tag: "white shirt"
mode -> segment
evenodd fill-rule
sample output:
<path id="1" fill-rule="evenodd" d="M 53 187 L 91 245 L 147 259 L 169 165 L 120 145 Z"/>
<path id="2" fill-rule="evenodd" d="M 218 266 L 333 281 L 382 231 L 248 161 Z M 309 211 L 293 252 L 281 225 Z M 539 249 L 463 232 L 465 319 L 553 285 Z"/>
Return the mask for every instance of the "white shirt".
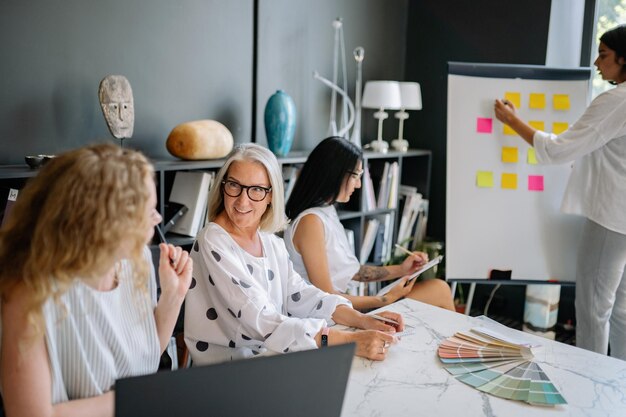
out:
<path id="1" fill-rule="evenodd" d="M 305 279 L 310 282 L 310 280 L 301 255 L 297 251 L 293 243 L 293 237 L 300 221 L 303 217 L 309 214 L 315 215 L 321 220 L 324 230 L 324 240 L 329 272 L 333 287 L 337 291 L 345 293 L 354 276 L 360 270 L 360 264 L 353 251 L 346 236 L 344 228 L 340 221 L 335 206 L 329 205 L 327 206 L 312 208 L 305 210 L 298 215 L 285 231 L 285 244 L 294 266 L 294 269 Z"/>
<path id="2" fill-rule="evenodd" d="M 327 324 L 333 324 L 331 317 L 338 305 L 352 305 L 343 297 L 326 293 L 307 283 L 294 271 L 282 239 L 272 234 L 259 232 L 263 250 L 263 257 L 256 257 L 243 250 L 222 227 L 211 222 L 199 234 L 190 254 L 194 262 L 193 280 L 185 302 L 185 340 L 195 364 L 208 364 L 249 357 L 259 354 L 305 350 L 318 347 L 313 337 Z"/>
<path id="3" fill-rule="evenodd" d="M 608 229 L 626 235 L 626 81 L 616 87 L 596 97 L 581 117 L 568 130 L 557 136 L 549 133 L 537 131 L 534 136 L 534 143 L 537 159 L 540 163 L 558 164 L 576 160 L 566 189 L 561 208 L 562 212 L 582 215 Z"/>
<path id="4" fill-rule="evenodd" d="M 118 285 L 115 289 L 104 292 L 95 290 L 78 279 L 57 301 L 50 299 L 42 306 L 45 323 L 45 337 L 52 378 L 52 404 L 96 396 L 111 390 L 117 378 L 149 374 L 157 371 L 160 358 L 160 345 L 153 311 L 156 304 L 156 285 L 150 252 L 146 248 L 144 255 L 151 268 L 149 291 L 137 289 L 131 262 L 125 260 L 118 264 Z"/>

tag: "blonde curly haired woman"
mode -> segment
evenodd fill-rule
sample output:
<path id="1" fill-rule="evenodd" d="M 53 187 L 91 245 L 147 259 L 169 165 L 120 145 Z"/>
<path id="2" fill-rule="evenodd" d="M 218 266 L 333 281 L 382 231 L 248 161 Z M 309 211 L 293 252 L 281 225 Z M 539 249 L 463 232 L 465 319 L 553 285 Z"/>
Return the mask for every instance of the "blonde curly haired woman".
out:
<path id="1" fill-rule="evenodd" d="M 100 144 L 67 152 L 50 161 L 22 190 L 7 225 L 0 231 L 0 286 L 2 326 L 0 373 L 5 410 L 9 416 L 114 416 L 113 386 L 117 378 L 154 372 L 170 337 L 181 305 L 191 281 L 192 263 L 187 253 L 170 245 L 161 245 L 159 272 L 161 296 L 157 304 L 154 271 L 146 246 L 161 218 L 155 209 L 156 199 L 153 168 L 140 153 L 108 144 Z"/>

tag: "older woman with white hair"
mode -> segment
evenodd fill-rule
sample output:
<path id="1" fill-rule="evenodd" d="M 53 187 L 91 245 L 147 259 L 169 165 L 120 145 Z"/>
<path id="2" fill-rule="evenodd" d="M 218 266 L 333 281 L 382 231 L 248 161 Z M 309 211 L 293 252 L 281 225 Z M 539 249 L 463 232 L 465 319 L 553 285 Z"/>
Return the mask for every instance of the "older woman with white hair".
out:
<path id="1" fill-rule="evenodd" d="M 199 234 L 190 254 L 195 264 L 194 277 L 186 299 L 185 316 L 185 340 L 195 364 L 215 363 L 258 355 L 303 350 L 343 343 L 356 342 L 356 354 L 374 360 L 383 360 L 394 338 L 392 334 L 397 330 L 403 330 L 403 321 L 400 315 L 388 311 L 380 314 L 399 323 L 395 328 L 353 309 L 349 301 L 340 296 L 326 293 L 304 281 L 294 270 L 283 240 L 273 234 L 285 227 L 283 180 L 278 162 L 270 150 L 255 144 L 236 145 L 217 175 L 209 197 L 209 223 Z M 367 330 L 352 332 L 326 327 L 335 323 Z"/>

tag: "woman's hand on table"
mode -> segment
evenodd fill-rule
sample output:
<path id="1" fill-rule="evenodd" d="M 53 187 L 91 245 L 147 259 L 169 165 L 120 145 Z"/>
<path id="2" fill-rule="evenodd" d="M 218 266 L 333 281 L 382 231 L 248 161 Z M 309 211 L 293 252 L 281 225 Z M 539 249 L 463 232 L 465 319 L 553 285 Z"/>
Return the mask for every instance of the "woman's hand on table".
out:
<path id="1" fill-rule="evenodd" d="M 404 321 L 402 316 L 398 313 L 388 311 L 384 311 L 374 315 L 368 314 L 363 314 L 363 322 L 362 329 L 383 331 L 391 334 L 405 330 L 404 329 Z M 382 318 L 389 319 L 389 321 L 381 319 Z M 376 316 L 380 317 L 376 318 Z"/>

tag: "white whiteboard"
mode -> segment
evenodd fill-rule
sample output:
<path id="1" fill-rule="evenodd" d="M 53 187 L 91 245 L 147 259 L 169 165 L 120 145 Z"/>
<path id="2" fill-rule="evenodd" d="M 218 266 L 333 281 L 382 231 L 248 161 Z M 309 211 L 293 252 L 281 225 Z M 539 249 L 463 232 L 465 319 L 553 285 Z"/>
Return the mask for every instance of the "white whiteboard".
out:
<path id="1" fill-rule="evenodd" d="M 506 93 L 520 93 L 521 103 L 518 113 L 523 120 L 544 122 L 546 131 L 551 131 L 554 122 L 571 124 L 577 120 L 588 104 L 590 69 L 553 69 L 537 66 L 449 63 L 447 120 L 446 278 L 487 278 L 491 269 L 512 270 L 512 279 L 575 281 L 575 264 L 583 218 L 560 213 L 561 200 L 571 171 L 572 163 L 552 166 L 529 164 L 527 157 L 530 146 L 518 136 L 504 134 L 504 125 L 495 118 L 493 107 L 495 98 L 504 98 Z M 569 110 L 556 110 L 552 107 L 554 94 L 569 96 Z M 493 176 L 493 187 L 478 187 L 477 182 L 478 172 L 491 172 Z M 546 107 L 529 109 L 530 93 L 544 95 Z M 517 148 L 518 162 L 503 162 L 503 147 Z M 543 191 L 529 190 L 528 176 L 543 176 Z M 516 174 L 517 188 L 503 188 L 502 173 Z M 483 132 L 478 131 L 478 118 L 492 119 L 491 133 L 486 122 L 482 127 Z"/>

